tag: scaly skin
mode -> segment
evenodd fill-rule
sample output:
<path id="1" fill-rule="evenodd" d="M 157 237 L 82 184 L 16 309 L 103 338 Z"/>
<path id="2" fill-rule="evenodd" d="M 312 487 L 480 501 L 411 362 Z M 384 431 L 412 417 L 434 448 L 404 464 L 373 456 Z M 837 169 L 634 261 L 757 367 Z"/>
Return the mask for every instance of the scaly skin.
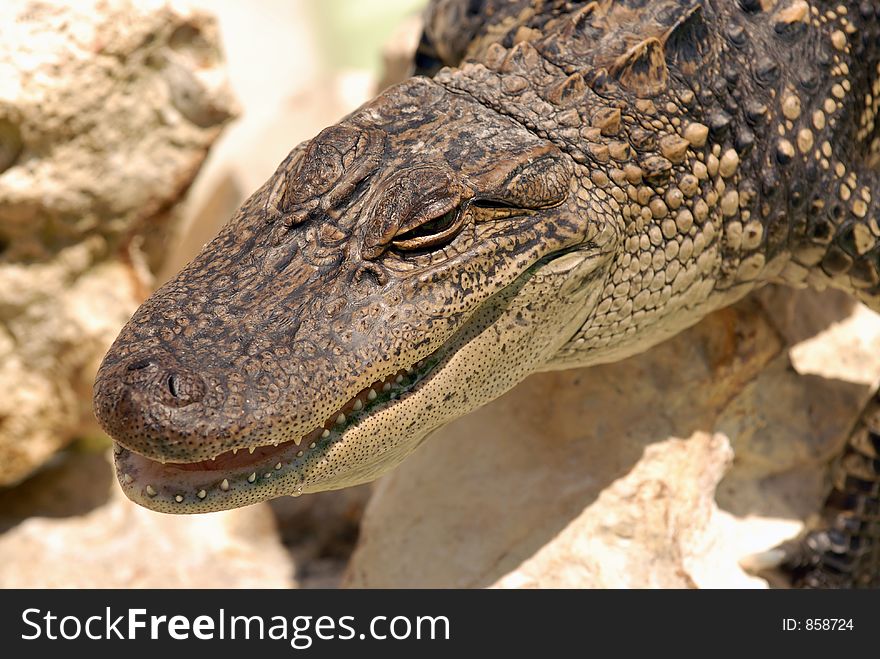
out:
<path id="1" fill-rule="evenodd" d="M 203 512 L 244 505 L 276 496 L 344 487 L 374 479 L 412 452 L 432 431 L 502 394 L 532 372 L 613 361 L 646 349 L 767 282 L 836 286 L 880 310 L 880 235 L 877 182 L 880 18 L 872 3 L 789 0 L 603 0 L 597 2 L 440 0 L 432 5 L 417 64 L 424 76 L 399 84 L 294 151 L 192 263 L 139 308 L 103 361 L 96 383 L 95 410 L 116 443 L 119 479 L 129 497 L 154 510 L 179 513 Z"/>

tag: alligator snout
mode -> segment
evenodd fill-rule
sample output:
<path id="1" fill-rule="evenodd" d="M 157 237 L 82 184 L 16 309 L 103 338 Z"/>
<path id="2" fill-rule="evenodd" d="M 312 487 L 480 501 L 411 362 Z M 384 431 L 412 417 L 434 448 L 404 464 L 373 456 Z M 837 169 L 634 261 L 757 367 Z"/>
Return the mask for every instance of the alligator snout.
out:
<path id="1" fill-rule="evenodd" d="M 95 388 L 95 410 L 100 423 L 110 435 L 122 441 L 123 445 L 133 448 L 132 442 L 157 455 L 171 458 L 179 453 L 186 444 L 193 441 L 197 424 L 207 400 L 208 387 L 204 378 L 199 372 L 180 363 L 171 356 L 157 354 L 134 356 L 102 367 Z"/>

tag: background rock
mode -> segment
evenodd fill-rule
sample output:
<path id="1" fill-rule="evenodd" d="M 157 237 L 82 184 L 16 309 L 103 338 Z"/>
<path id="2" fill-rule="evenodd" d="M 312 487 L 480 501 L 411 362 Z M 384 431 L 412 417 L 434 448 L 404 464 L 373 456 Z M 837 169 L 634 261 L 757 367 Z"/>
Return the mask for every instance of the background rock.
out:
<path id="1" fill-rule="evenodd" d="M 207 515 L 191 516 L 160 515 L 140 507 L 125 498 L 112 476 L 109 456 L 104 452 L 81 454 L 40 474 L 23 488 L 0 493 L 0 524 L 8 529 L 0 538 L 0 588 L 131 588 L 287 588 L 295 586 L 293 561 L 279 540 L 275 520 L 267 504 Z M 92 509 L 82 508 L 89 501 Z"/>
<path id="2" fill-rule="evenodd" d="M 221 128 L 235 110 L 226 89 L 215 25 L 211 17 L 154 1 L 133 3 L 128 1 L 57 3 L 16 0 L 4 3 L 4 20 L 0 22 L 0 389 L 0 484 L 16 483 L 74 437 L 97 432 L 91 411 L 91 387 L 97 363 L 125 320 L 153 287 L 153 275 L 167 249 L 166 241 L 175 219 L 177 202 L 186 191 Z"/>
<path id="3" fill-rule="evenodd" d="M 770 290 L 762 295 L 711 315 L 695 327 L 644 354 L 607 366 L 533 375 L 502 398 L 439 431 L 399 468 L 380 481 L 366 510 L 359 541 L 344 583 L 353 587 L 761 587 L 766 581 L 742 573 L 736 561 L 746 554 L 765 549 L 798 532 L 802 520 L 820 507 L 824 492 L 825 463 L 843 442 L 880 372 L 880 318 L 858 307 L 851 316 L 847 303 L 834 293 L 795 292 Z M 793 346 L 803 364 L 819 353 L 835 363 L 835 378 L 799 374 L 792 367 L 784 337 L 807 335 L 826 326 L 818 338 Z M 836 355 L 851 351 L 845 365 Z"/>

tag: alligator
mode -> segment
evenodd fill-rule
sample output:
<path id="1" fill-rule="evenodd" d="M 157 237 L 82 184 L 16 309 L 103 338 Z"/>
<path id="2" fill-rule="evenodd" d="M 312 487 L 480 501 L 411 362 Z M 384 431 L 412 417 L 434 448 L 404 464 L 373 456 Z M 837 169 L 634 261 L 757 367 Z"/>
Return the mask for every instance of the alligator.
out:
<path id="1" fill-rule="evenodd" d="M 368 482 L 397 465 L 438 428 L 503 394 L 533 372 L 613 362 L 647 349 L 767 283 L 838 288 L 880 312 L 880 7 L 870 0 L 436 0 L 429 6 L 412 76 L 296 148 L 192 262 L 139 308 L 109 350 L 96 377 L 95 414 L 114 441 L 118 480 L 129 498 L 157 512 L 200 513 Z M 794 584 L 808 586 L 880 586 L 880 401 L 870 404 L 835 466 L 823 524 L 774 553 Z"/>

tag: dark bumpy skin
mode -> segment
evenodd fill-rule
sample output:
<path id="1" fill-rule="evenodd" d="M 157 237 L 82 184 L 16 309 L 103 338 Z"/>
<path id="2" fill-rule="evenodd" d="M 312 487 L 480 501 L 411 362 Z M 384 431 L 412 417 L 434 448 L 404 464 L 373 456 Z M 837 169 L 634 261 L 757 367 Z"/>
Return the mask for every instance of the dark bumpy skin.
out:
<path id="1" fill-rule="evenodd" d="M 880 187 L 876 165 L 880 154 L 880 10 L 871 0 L 599 0 L 594 2 L 437 0 L 430 8 L 416 71 L 428 75 L 399 84 L 291 153 L 278 170 L 188 267 L 147 301 L 125 327 L 98 372 L 95 397 L 96 414 L 117 443 L 117 467 L 122 488 L 138 503 L 165 512 L 206 512 L 289 494 L 337 488 L 371 480 L 398 463 L 435 429 L 502 394 L 533 371 L 604 363 L 644 350 L 767 282 L 839 287 L 880 311 Z M 854 583 L 877 579 L 877 445 L 861 442 L 865 488 L 847 538 L 875 547 L 873 564 L 855 569 Z M 826 570 L 823 547 L 799 562 Z"/>

